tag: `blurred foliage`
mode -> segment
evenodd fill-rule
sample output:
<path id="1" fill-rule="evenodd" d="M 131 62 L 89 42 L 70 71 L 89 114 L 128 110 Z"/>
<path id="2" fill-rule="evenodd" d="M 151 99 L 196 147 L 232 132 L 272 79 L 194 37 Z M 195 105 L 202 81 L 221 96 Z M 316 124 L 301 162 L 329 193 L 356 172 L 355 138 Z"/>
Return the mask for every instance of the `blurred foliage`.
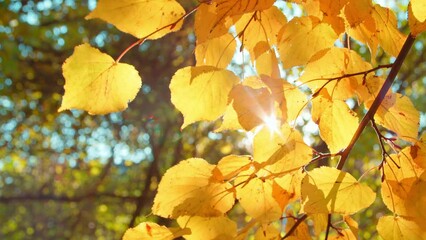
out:
<path id="1" fill-rule="evenodd" d="M 182 30 L 155 41 L 150 41 L 127 54 L 122 60 L 136 66 L 143 79 L 143 88 L 126 112 L 101 116 L 92 116 L 79 111 L 74 111 L 58 114 L 57 110 L 60 104 L 64 81 L 61 74 L 61 65 L 77 45 L 88 42 L 115 57 L 137 39 L 119 32 L 113 27 L 97 20 L 85 21 L 84 17 L 96 5 L 95 1 L 50 0 L 32 1 L 0 0 L 0 239 L 119 239 L 127 228 L 135 225 L 143 220 L 165 221 L 161 219 L 149 219 L 150 209 L 157 184 L 165 171 L 179 161 L 191 157 L 202 157 L 214 163 L 226 154 L 245 154 L 245 138 L 238 132 L 214 133 L 215 126 L 203 123 L 192 125 L 181 132 L 182 117 L 170 103 L 169 80 L 178 68 L 193 64 L 194 34 L 190 27 L 192 19 L 188 18 Z M 421 132 L 426 128 L 426 88 L 426 53 L 425 49 L 426 36 L 422 34 L 405 62 L 394 88 L 410 97 L 421 112 Z M 350 169 L 354 176 L 359 177 L 380 162 L 380 148 L 373 130 L 367 128 L 355 147 L 345 168 Z M 355 216 L 359 220 L 363 239 L 377 238 L 375 227 L 378 216 L 374 216 L 373 212 L 387 213 L 378 197 L 375 206 Z M 328 151 L 315 132 L 305 132 L 316 149 L 324 152 Z M 375 170 L 366 174 L 363 179 L 379 189 L 380 181 L 379 172 Z M 405 2 L 392 5 L 397 12 L 400 20 L 405 18 Z M 369 50 L 353 41 L 353 48 L 367 55 Z M 378 64 L 386 64 L 392 60 L 379 53 Z M 194 1 L 183 1 L 187 10 L 198 2 Z M 407 23 L 401 20 L 399 26 L 407 32 Z M 358 105 L 353 100 L 354 111 Z"/>

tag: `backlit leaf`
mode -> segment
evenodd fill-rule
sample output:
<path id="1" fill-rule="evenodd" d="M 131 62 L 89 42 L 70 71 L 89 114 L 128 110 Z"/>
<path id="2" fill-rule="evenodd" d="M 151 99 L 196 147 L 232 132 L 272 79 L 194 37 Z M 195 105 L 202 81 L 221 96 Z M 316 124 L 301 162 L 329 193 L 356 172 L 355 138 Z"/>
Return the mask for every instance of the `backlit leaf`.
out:
<path id="1" fill-rule="evenodd" d="M 87 19 L 99 18 L 107 22 L 112 24 L 122 31 L 131 34 L 137 38 L 141 38 L 149 36 L 148 39 L 156 39 L 161 37 L 170 32 L 179 30 L 182 25 L 182 21 L 174 25 L 161 30 L 152 35 L 156 31 L 170 24 L 172 24 L 185 14 L 185 11 L 181 5 L 175 0 L 130 0 L 121 1 L 99 0 L 96 7 L 86 18 Z"/>
<path id="2" fill-rule="evenodd" d="M 316 120 L 318 123 L 321 137 L 326 143 L 331 152 L 336 153 L 347 147 L 351 140 L 353 135 L 358 127 L 358 118 L 352 110 L 351 111 L 345 102 L 340 100 L 334 100 L 332 101 L 320 95 L 314 99 L 313 104 L 312 113 L 314 121 Z"/>
<path id="3" fill-rule="evenodd" d="M 143 239 L 150 240 L 148 239 L 155 240 L 171 240 L 175 238 L 174 234 L 171 230 L 164 226 L 161 226 L 156 223 L 150 222 L 144 222 L 133 228 L 129 228 L 125 233 L 123 237 L 123 240 L 138 240 Z M 190 231 L 186 230 L 186 233 Z"/>
<path id="4" fill-rule="evenodd" d="M 369 206 L 374 202 L 376 195 L 369 187 L 359 183 L 353 176 L 348 173 L 339 170 L 335 168 L 327 167 L 321 167 L 308 172 L 302 182 L 302 207 L 301 211 L 308 214 L 315 213 L 324 213 L 353 214 Z"/>
<path id="5" fill-rule="evenodd" d="M 383 100 L 376 113 L 374 116 L 375 121 L 382 126 L 394 132 L 401 138 L 407 141 L 411 142 L 415 142 L 417 138 L 420 118 L 420 115 L 409 98 L 398 93 L 388 93 Z M 367 108 L 369 108 L 374 100 L 372 97 L 370 100 L 365 103 Z"/>
<path id="6" fill-rule="evenodd" d="M 184 216 L 177 219 L 178 224 L 183 228 L 187 228 L 191 229 L 191 234 L 185 235 L 183 237 L 189 240 L 197 240 L 201 239 L 210 240 L 229 239 L 233 239 L 237 234 L 237 224 L 225 216 L 213 217 Z"/>
<path id="7" fill-rule="evenodd" d="M 184 116 L 183 128 L 192 123 L 203 120 L 210 121 L 215 120 L 223 114 L 226 108 L 228 101 L 228 95 L 231 89 L 238 79 L 231 71 L 218 68 L 211 66 L 200 66 L 196 67 L 186 67 L 177 71 L 173 77 L 170 84 L 171 96 L 171 100 L 177 109 L 181 111 Z"/>
<path id="8" fill-rule="evenodd" d="M 322 87 L 327 90 L 330 95 L 333 99 L 340 99 L 344 100 L 353 96 L 354 92 L 358 85 L 362 83 L 363 79 L 363 75 L 344 77 L 345 74 L 351 74 L 361 72 L 363 72 L 372 68 L 370 64 L 364 61 L 359 54 L 351 50 L 333 47 L 322 51 L 312 57 L 299 80 L 311 88 L 313 92 L 314 92 Z"/>
<path id="9" fill-rule="evenodd" d="M 210 39 L 202 43 L 197 45 L 195 49 L 195 55 L 197 63 L 196 66 L 206 65 L 215 66 L 219 68 L 226 68 L 231 61 L 234 55 L 236 48 L 236 43 L 233 36 L 230 34 L 225 34 L 219 37 Z"/>
<path id="10" fill-rule="evenodd" d="M 281 238 L 280 234 L 280 230 L 276 228 L 273 224 L 269 224 L 267 225 L 263 225 L 258 228 L 254 236 L 254 239 L 257 240 L 280 240 Z"/>
<path id="11" fill-rule="evenodd" d="M 425 31 L 426 31 L 426 20 L 420 21 L 413 15 L 412 4 L 411 2 L 408 7 L 408 20 L 411 33 L 414 36 L 416 36 L 421 33 Z M 418 2 L 420 2 L 419 0 Z"/>
<path id="12" fill-rule="evenodd" d="M 416 222 L 405 219 L 403 217 L 393 216 L 384 216 L 379 219 L 377 227 L 377 230 L 380 236 L 385 240 L 421 240 L 426 238 L 426 234 L 422 226 L 419 226 Z"/>
<path id="13" fill-rule="evenodd" d="M 321 21 L 314 17 L 302 17 L 300 18 L 294 18 L 280 30 L 278 37 L 279 44 L 278 47 L 281 59 L 285 68 L 289 68 L 300 65 L 305 65 L 313 55 L 319 51 L 333 46 L 337 38 L 337 36 L 332 27 L 328 24 L 319 22 Z"/>
<path id="14" fill-rule="evenodd" d="M 420 22 L 425 22 L 426 20 L 426 2 L 423 0 L 412 0 L 410 1 L 412 8 L 414 17 Z"/>
<path id="15" fill-rule="evenodd" d="M 58 111 L 73 109 L 79 109 L 87 111 L 91 114 L 105 114 L 113 112 L 121 111 L 127 108 L 129 102 L 135 98 L 141 86 L 141 79 L 136 69 L 131 65 L 115 62 L 115 60 L 108 55 L 103 53 L 87 44 L 76 46 L 73 55 L 67 59 L 63 65 L 63 73 L 65 80 L 65 92 L 61 106 Z"/>
<path id="16" fill-rule="evenodd" d="M 167 170 L 162 179 L 158 187 L 158 192 L 154 200 L 154 204 L 152 208 L 153 213 L 159 216 L 170 218 L 175 218 L 186 215 L 208 217 L 221 216 L 229 210 L 230 210 L 234 203 L 234 194 L 229 183 L 220 183 L 212 180 L 214 166 L 207 163 L 204 159 L 192 158 L 181 162 L 177 165 Z"/>
<path id="17" fill-rule="evenodd" d="M 214 174 L 216 175 L 216 179 L 220 181 L 224 180 L 228 180 L 234 177 L 240 172 L 248 169 L 251 165 L 252 161 L 250 156 L 229 155 L 222 158 L 218 163 L 215 169 L 214 170 Z"/>

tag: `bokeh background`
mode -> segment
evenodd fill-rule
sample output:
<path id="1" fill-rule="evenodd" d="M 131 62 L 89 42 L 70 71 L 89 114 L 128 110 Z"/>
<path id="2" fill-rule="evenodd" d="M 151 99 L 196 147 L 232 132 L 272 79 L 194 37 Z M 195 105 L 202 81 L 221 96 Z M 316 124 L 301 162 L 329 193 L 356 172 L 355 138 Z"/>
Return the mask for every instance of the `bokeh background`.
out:
<path id="1" fill-rule="evenodd" d="M 142 89 L 126 111 L 102 116 L 93 116 L 81 111 L 56 112 L 60 105 L 64 82 L 61 72 L 62 62 L 72 54 L 74 46 L 87 42 L 116 58 L 128 46 L 136 39 L 99 20 L 85 21 L 84 17 L 96 6 L 96 0 L 52 0 L 32 1 L 0 0 L 0 239 L 120 239 L 126 229 L 146 220 L 168 224 L 167 220 L 156 218 L 149 213 L 157 185 L 166 170 L 181 160 L 193 157 L 201 157 L 213 163 L 228 154 L 250 154 L 250 137 L 241 132 L 213 132 L 218 123 L 198 123 L 181 130 L 182 117 L 172 106 L 168 87 L 171 77 L 178 68 L 194 64 L 193 52 L 195 39 L 192 27 L 193 17 L 187 18 L 182 30 L 155 41 L 149 41 L 125 55 L 122 61 L 134 65 L 144 80 Z M 424 47 L 426 38 L 424 33 L 419 38 L 404 64 L 393 90 L 409 95 L 422 116 L 420 133 L 426 126 L 426 89 L 426 53 Z M 345 168 L 357 177 L 380 162 L 380 147 L 372 129 L 367 129 L 356 145 Z M 388 213 L 378 197 L 374 206 L 354 217 L 360 221 L 361 239 L 377 238 L 375 227 L 378 216 Z M 299 127 L 314 148 L 323 152 L 328 152 L 308 118 L 303 118 Z M 383 1 L 375 1 L 396 10 L 401 31 L 408 33 L 406 18 L 407 1 Z M 380 176 L 376 170 L 362 177 L 376 190 L 380 188 Z M 289 19 L 302 12 L 295 5 L 278 1 Z M 237 57 L 231 68 L 237 73 L 251 67 L 240 62 Z M 353 48 L 362 53 L 366 59 L 370 59 L 369 50 L 353 41 Z M 378 64 L 386 64 L 393 60 L 380 51 L 377 58 Z M 188 10 L 197 4 L 197 0 L 181 0 L 181 4 Z M 352 101 L 353 109 L 362 115 L 364 110 Z M 289 76 L 298 69 L 285 73 Z M 233 211 L 237 218 L 239 211 Z M 329 164 L 325 161 L 318 164 Z"/>

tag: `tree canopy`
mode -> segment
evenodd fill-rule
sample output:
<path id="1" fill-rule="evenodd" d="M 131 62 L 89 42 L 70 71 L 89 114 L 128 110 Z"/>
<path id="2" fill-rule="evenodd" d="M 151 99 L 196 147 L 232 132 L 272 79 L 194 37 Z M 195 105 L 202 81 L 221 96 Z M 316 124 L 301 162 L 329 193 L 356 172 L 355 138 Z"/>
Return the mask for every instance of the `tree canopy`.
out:
<path id="1" fill-rule="evenodd" d="M 27 236 L 40 239 L 57 238 L 152 239 L 338 239 L 374 238 L 391 239 L 424 239 L 426 234 L 422 226 L 426 220 L 424 183 L 425 139 L 422 133 L 424 127 L 425 57 L 423 32 L 426 28 L 426 5 L 420 0 L 405 1 L 387 5 L 380 1 L 362 0 L 299 0 L 285 1 L 229 0 L 183 1 L 168 0 L 122 1 L 102 0 L 85 4 L 75 2 L 47 1 L 2 2 L 1 54 L 2 124 L 0 174 L 0 214 L 3 223 L 0 234 L 6 238 L 23 239 Z"/>

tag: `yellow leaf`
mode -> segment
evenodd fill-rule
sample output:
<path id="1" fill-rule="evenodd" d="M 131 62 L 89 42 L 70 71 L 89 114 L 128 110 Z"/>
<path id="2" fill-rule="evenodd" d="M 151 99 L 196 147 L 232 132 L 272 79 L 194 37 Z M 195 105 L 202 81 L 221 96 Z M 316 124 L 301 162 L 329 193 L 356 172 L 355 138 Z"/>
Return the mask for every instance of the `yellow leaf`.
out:
<path id="1" fill-rule="evenodd" d="M 256 52 L 255 61 L 255 65 L 258 76 L 259 75 L 265 74 L 265 75 L 277 78 L 281 77 L 280 76 L 280 72 L 278 62 L 278 60 L 273 49 L 271 49 L 269 45 L 265 42 L 259 42 L 256 46 L 254 50 L 255 52 L 259 51 L 261 53 L 257 54 Z"/>
<path id="2" fill-rule="evenodd" d="M 174 239 L 174 235 L 172 231 L 166 227 L 165 226 L 161 226 L 156 223 L 150 222 L 144 222 L 133 228 L 129 228 L 125 233 L 123 237 L 123 240 L 137 240 L 144 239 L 149 240 L 147 239 L 158 240 L 170 240 Z"/>
<path id="3" fill-rule="evenodd" d="M 186 215 L 207 217 L 220 216 L 230 210 L 234 203 L 234 194 L 229 183 L 221 183 L 212 180 L 214 165 L 208 164 L 205 160 L 197 158 L 192 158 L 181 162 L 177 165 L 167 170 L 162 179 L 158 187 L 158 192 L 154 200 L 154 204 L 152 208 L 153 213 L 159 216 L 170 218 L 175 218 Z"/>
<path id="4" fill-rule="evenodd" d="M 300 65 L 305 65 L 313 55 L 322 50 L 333 46 L 338 36 L 336 34 L 333 29 L 329 24 L 323 23 L 317 18 L 313 17 L 302 17 L 300 18 L 294 18 L 279 31 L 278 38 L 279 43 L 278 47 L 281 59 L 285 68 L 289 68 Z"/>
<path id="5" fill-rule="evenodd" d="M 417 111 L 409 98 L 398 93 L 388 93 L 383 100 L 376 113 L 374 116 L 375 121 L 382 126 L 394 132 L 401 138 L 405 140 L 410 142 L 414 142 L 417 140 L 420 117 L 419 111 Z M 369 108 L 374 100 L 372 97 L 370 100 L 365 103 L 366 107 Z"/>
<path id="6" fill-rule="evenodd" d="M 267 128 L 261 129 L 255 136 L 253 142 L 253 153 L 254 161 L 261 163 L 268 163 L 268 171 L 276 172 L 289 171 L 295 171 L 310 161 L 312 157 L 312 149 L 304 143 L 301 134 L 296 130 L 291 128 L 287 125 L 283 125 L 280 130 L 276 132 L 272 132 Z"/>
<path id="7" fill-rule="evenodd" d="M 79 109 L 87 111 L 91 114 L 105 114 L 125 110 L 128 106 L 128 102 L 132 101 L 136 96 L 141 86 L 141 79 L 136 69 L 130 65 L 116 62 L 108 55 L 103 53 L 87 44 L 76 46 L 73 55 L 67 59 L 63 65 L 63 73 L 65 80 L 65 92 L 61 106 L 58 111 L 73 109 Z"/>
<path id="8" fill-rule="evenodd" d="M 387 53 L 393 56 L 397 56 L 404 43 L 406 36 L 401 33 L 397 28 L 397 20 L 395 15 L 390 9 L 382 7 L 376 4 L 373 7 L 371 12 L 365 20 L 360 24 L 348 30 L 350 36 L 358 40 L 367 44 L 370 49 L 371 54 L 373 60 L 375 57 L 377 52 L 377 48 L 379 44 L 385 51 Z"/>
<path id="9" fill-rule="evenodd" d="M 222 118 L 223 120 L 219 128 L 215 129 L 216 132 L 221 132 L 227 130 L 236 130 L 243 129 L 238 120 L 238 116 L 233 106 L 233 102 L 232 100 L 228 106 L 227 106 Z"/>
<path id="10" fill-rule="evenodd" d="M 339 15 L 340 12 L 343 7 L 347 4 L 348 0 L 319 0 L 320 4 L 320 10 L 327 16 Z"/>
<path id="11" fill-rule="evenodd" d="M 252 61 L 255 61 L 258 56 L 255 56 L 255 49 L 260 42 L 266 43 L 269 50 L 272 45 L 276 45 L 277 41 L 277 34 L 281 28 L 285 25 L 287 21 L 285 15 L 276 7 L 274 6 L 266 10 L 253 13 L 244 14 L 235 24 L 236 31 L 244 47 L 249 51 Z"/>
<path id="12" fill-rule="evenodd" d="M 233 221 L 228 218 L 223 216 L 217 217 L 208 217 L 188 216 L 184 216 L 177 219 L 178 224 L 183 228 L 187 228 L 191 229 L 191 234 L 187 235 L 184 235 L 184 238 L 190 240 L 197 240 L 201 239 L 206 240 L 210 240 L 233 239 L 237 234 L 237 224 Z"/>
<path id="13" fill-rule="evenodd" d="M 317 236 L 321 234 L 324 230 L 325 232 L 328 224 L 328 214 L 312 214 L 308 216 L 313 220 L 314 225 L 314 229 L 315 233 Z"/>
<path id="14" fill-rule="evenodd" d="M 416 142 L 414 146 L 410 147 L 410 155 L 413 159 L 414 162 L 420 167 L 424 169 L 426 169 L 426 133 L 424 133 L 419 141 Z"/>
<path id="15" fill-rule="evenodd" d="M 358 238 L 357 236 L 352 233 L 349 229 L 342 229 L 340 232 L 340 234 L 338 234 L 329 238 L 331 240 L 357 240 Z M 340 235 L 341 234 L 343 235 Z"/>
<path id="16" fill-rule="evenodd" d="M 280 240 L 281 238 L 280 234 L 280 230 L 276 228 L 273 224 L 269 224 L 267 225 L 263 225 L 258 228 L 254 236 L 254 239 L 257 240 Z"/>
<path id="17" fill-rule="evenodd" d="M 385 240 L 421 240 L 426 238 L 425 230 L 423 230 L 423 226 L 419 226 L 416 222 L 405 219 L 403 217 L 393 216 L 384 216 L 379 219 L 377 227 L 377 230 L 380 236 Z"/>
<path id="18" fill-rule="evenodd" d="M 142 1 L 138 0 L 113 1 L 109 0 L 99 0 L 96 7 L 86 18 L 87 19 L 99 18 L 115 26 L 122 31 L 133 35 L 138 38 L 143 38 L 149 36 L 148 39 L 156 39 L 161 37 L 170 32 L 179 30 L 182 25 L 182 21 L 173 26 L 161 30 L 152 35 L 156 31 L 166 26 L 175 22 L 185 14 L 185 11 L 181 5 L 175 0 L 146 0 Z"/>
<path id="19" fill-rule="evenodd" d="M 344 10 L 345 18 L 350 26 L 352 28 L 357 26 L 362 23 L 365 19 L 369 17 L 369 16 L 373 10 L 373 5 L 371 1 L 372 0 L 349 0 L 347 5 L 345 6 Z"/>
<path id="20" fill-rule="evenodd" d="M 412 6 L 413 14 L 416 19 L 418 19 L 419 22 L 425 22 L 426 20 L 426 2 L 423 0 L 411 0 L 410 2 Z"/>
<path id="21" fill-rule="evenodd" d="M 318 126 L 319 124 L 320 136 L 326 142 L 329 149 L 332 153 L 336 153 L 347 147 L 351 140 L 353 135 L 358 127 L 358 118 L 352 110 L 351 111 L 345 102 L 340 100 L 335 100 L 331 101 L 322 95 L 319 95 L 313 102 L 313 119 L 319 121 Z"/>
<path id="22" fill-rule="evenodd" d="M 328 92 L 333 99 L 338 99 L 345 100 L 353 96 L 358 85 L 362 83 L 363 79 L 363 75 L 360 75 L 348 77 L 342 77 L 346 74 L 352 74 L 366 71 L 372 68 L 370 64 L 364 61 L 359 54 L 354 51 L 342 48 L 332 47 L 332 48 L 324 50 L 315 54 L 307 65 L 302 76 L 301 76 L 299 80 L 311 88 L 313 92 L 321 88 L 327 89 Z"/>
<path id="23" fill-rule="evenodd" d="M 230 16 L 237 15 L 250 12 L 257 11 L 265 10 L 269 8 L 274 4 L 275 0 L 265 0 L 261 1 L 255 0 L 213 0 L 211 4 L 216 4 L 217 8 L 217 12 L 220 17 L 219 18 L 219 19 L 224 17 L 226 16 Z"/>
<path id="24" fill-rule="evenodd" d="M 280 205 L 273 196 L 273 187 L 274 181 L 269 179 L 265 180 L 262 180 L 258 178 L 254 178 L 249 180 L 248 184 L 239 184 L 237 187 L 237 198 L 239 202 L 244 209 L 246 214 L 260 222 L 266 223 L 280 219 L 283 211 Z"/>
<path id="25" fill-rule="evenodd" d="M 239 123 L 243 126 L 245 130 L 250 130 L 259 125 L 264 123 L 265 119 L 270 116 L 274 111 L 274 103 L 271 95 L 267 88 L 256 89 L 246 86 L 239 84 L 234 87 L 231 92 L 230 97 L 233 101 L 233 106 L 238 116 Z"/>
<path id="26" fill-rule="evenodd" d="M 425 31 L 426 31 L 426 20 L 420 21 L 413 15 L 412 4 L 411 2 L 408 7 L 408 20 L 411 33 L 414 36 L 416 36 Z M 420 2 L 419 0 L 418 2 Z M 424 11 L 426 11 L 425 9 Z"/>
<path id="27" fill-rule="evenodd" d="M 226 17 L 220 20 L 217 13 L 216 4 L 208 4 L 206 3 L 199 6 L 195 15 L 194 29 L 197 40 L 197 44 L 201 44 L 207 40 L 219 37 L 227 33 L 229 28 L 233 23 L 233 19 Z"/>
<path id="28" fill-rule="evenodd" d="M 346 214 L 346 215 L 355 213 L 369 206 L 374 202 L 376 195 L 369 187 L 361 184 L 350 174 L 339 170 L 335 168 L 325 167 L 321 167 L 308 172 L 302 182 L 302 207 L 301 211 L 308 214 L 315 213 L 322 213 L 326 214 L 331 213 Z"/>
<path id="29" fill-rule="evenodd" d="M 177 109 L 181 111 L 184 116 L 184 122 L 181 128 L 184 128 L 190 124 L 202 120 L 211 121 L 216 119 L 224 113 L 228 102 L 228 95 L 234 84 L 239 80 L 231 71 L 217 68 L 212 66 L 199 66 L 197 67 L 186 67 L 177 71 L 173 77 L 170 84 L 171 96 L 171 100 Z"/>
<path id="30" fill-rule="evenodd" d="M 229 180 L 234 177 L 242 171 L 247 170 L 251 165 L 252 161 L 250 156 L 229 155 L 222 158 L 218 163 L 215 169 L 214 170 L 214 175 L 215 173 L 217 181 Z"/>
<path id="31" fill-rule="evenodd" d="M 197 66 L 208 65 L 215 66 L 219 68 L 226 68 L 231 61 L 234 55 L 236 48 L 236 43 L 233 36 L 230 34 L 224 34 L 224 35 L 214 38 L 208 40 L 200 44 L 197 44 L 195 50 L 195 54 Z"/>
<path id="32" fill-rule="evenodd" d="M 298 88 L 290 84 L 285 84 L 284 83 L 283 88 L 285 99 L 285 104 L 283 104 L 281 109 L 283 114 L 283 118 L 289 123 L 295 120 L 300 116 L 301 116 L 302 110 L 307 106 L 307 102 L 308 102 L 306 94 L 304 93 Z"/>
<path id="33" fill-rule="evenodd" d="M 275 177 L 274 179 L 275 183 L 279 185 L 279 187 L 286 191 L 286 195 L 287 193 L 290 198 L 289 199 L 290 202 L 293 201 L 300 199 L 300 195 L 301 191 L 300 190 L 301 186 L 301 182 L 304 176 L 304 172 L 303 174 L 301 169 L 300 171 L 294 171 L 285 175 L 281 177 Z"/>

